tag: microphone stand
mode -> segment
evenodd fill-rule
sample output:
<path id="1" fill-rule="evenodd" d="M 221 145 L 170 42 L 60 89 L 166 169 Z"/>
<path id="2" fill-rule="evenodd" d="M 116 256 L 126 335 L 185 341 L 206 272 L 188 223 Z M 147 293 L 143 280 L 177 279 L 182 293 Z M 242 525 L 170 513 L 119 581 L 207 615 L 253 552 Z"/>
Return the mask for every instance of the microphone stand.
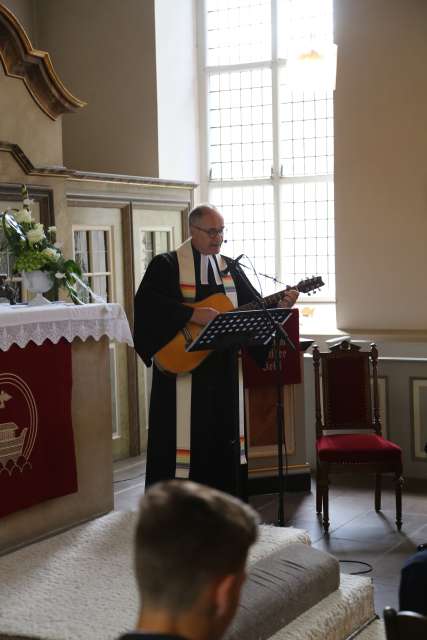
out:
<path id="1" fill-rule="evenodd" d="M 278 466 L 278 513 L 277 520 L 278 526 L 284 526 L 284 480 L 283 457 L 283 443 L 286 450 L 285 426 L 284 421 L 284 406 L 281 381 L 280 377 L 281 371 L 280 344 L 283 339 L 284 344 L 289 346 L 292 350 L 296 351 L 296 346 L 282 325 L 277 321 L 273 317 L 262 298 L 258 295 L 253 295 L 257 304 L 264 312 L 274 331 L 273 345 L 274 361 L 274 365 L 276 376 L 276 422 L 277 442 L 278 458 L 277 462 Z M 230 270 L 235 269 L 238 274 L 246 278 L 242 271 L 239 262 L 240 257 L 229 266 Z"/>

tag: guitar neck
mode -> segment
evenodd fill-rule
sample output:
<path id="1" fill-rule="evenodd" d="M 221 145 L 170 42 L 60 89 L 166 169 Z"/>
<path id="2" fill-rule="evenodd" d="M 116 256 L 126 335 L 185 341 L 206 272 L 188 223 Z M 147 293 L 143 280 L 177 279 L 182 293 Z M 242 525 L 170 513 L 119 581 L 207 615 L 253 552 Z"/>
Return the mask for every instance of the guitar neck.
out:
<path id="1" fill-rule="evenodd" d="M 301 293 L 309 293 L 325 285 L 320 276 L 314 276 L 300 281 L 295 285 L 282 290 L 264 298 L 263 301 L 266 307 L 274 307 L 284 296 L 289 288 L 295 289 Z M 246 310 L 257 309 L 260 305 L 258 301 L 255 300 L 237 308 L 240 310 Z"/>
<path id="2" fill-rule="evenodd" d="M 276 306 L 278 302 L 282 299 L 286 292 L 286 289 L 279 292 L 273 294 L 262 299 L 267 307 L 272 307 Z M 256 301 L 253 301 L 242 306 L 238 307 L 238 310 L 250 310 L 259 308 L 260 304 Z M 293 289 L 298 288 L 296 287 L 292 287 Z"/>

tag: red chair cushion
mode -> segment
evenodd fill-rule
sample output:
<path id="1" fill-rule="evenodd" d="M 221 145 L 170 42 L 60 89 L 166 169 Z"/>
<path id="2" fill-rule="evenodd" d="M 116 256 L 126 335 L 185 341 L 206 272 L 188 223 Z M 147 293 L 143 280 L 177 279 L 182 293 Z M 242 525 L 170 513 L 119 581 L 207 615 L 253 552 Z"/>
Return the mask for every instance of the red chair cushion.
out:
<path id="1" fill-rule="evenodd" d="M 398 445 L 375 434 L 341 434 L 330 436 L 322 436 L 317 440 L 316 444 L 318 456 L 320 461 L 337 463 L 392 462 L 401 463 L 402 451 Z"/>

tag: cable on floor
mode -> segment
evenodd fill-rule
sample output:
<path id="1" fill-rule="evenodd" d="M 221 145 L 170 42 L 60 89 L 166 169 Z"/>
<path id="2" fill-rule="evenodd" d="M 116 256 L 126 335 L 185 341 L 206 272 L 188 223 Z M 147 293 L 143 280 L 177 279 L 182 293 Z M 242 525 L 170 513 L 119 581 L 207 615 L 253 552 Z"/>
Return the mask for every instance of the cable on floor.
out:
<path id="1" fill-rule="evenodd" d="M 349 572 L 349 575 L 360 575 L 369 573 L 374 570 L 373 569 L 372 565 L 368 563 L 363 561 L 353 560 L 339 560 L 340 563 L 349 563 L 363 565 L 367 567 L 367 569 L 364 569 L 360 571 L 353 572 Z"/>
<path id="2" fill-rule="evenodd" d="M 137 479 L 141 477 L 145 476 L 145 473 L 141 473 L 137 475 L 136 476 L 119 480 L 115 480 L 114 479 L 113 484 L 119 483 L 126 482 Z"/>

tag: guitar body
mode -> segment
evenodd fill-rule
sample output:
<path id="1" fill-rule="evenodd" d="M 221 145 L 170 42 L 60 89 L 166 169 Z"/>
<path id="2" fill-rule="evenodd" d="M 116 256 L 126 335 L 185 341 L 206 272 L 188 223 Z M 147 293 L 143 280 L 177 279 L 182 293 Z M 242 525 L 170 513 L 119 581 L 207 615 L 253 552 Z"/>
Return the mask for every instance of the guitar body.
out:
<path id="1" fill-rule="evenodd" d="M 200 365 L 211 352 L 211 350 L 188 352 L 186 350 L 187 345 L 194 341 L 201 332 L 204 327 L 190 322 L 186 326 L 184 330 L 179 331 L 173 339 L 155 354 L 154 359 L 158 367 L 162 370 L 170 373 L 177 374 L 189 373 Z M 218 293 L 212 295 L 205 299 L 196 303 L 192 303 L 187 305 L 193 308 L 202 307 L 211 307 L 222 313 L 235 310 L 229 298 L 224 293 Z"/>
<path id="2" fill-rule="evenodd" d="M 204 327 L 190 322 L 167 344 L 155 354 L 154 359 L 158 368 L 169 373 L 178 374 L 189 373 L 200 365 L 212 351 L 210 350 L 187 352 L 186 348 L 199 336 Z M 186 305 L 193 308 L 202 307 L 211 307 L 220 313 L 224 313 L 235 310 L 229 298 L 224 293 L 216 293 L 201 301 Z M 304 293 L 311 292 L 324 285 L 320 275 L 300 281 L 297 285 L 290 287 Z M 275 306 L 287 291 L 283 290 L 264 298 L 264 304 Z M 238 308 L 241 310 L 260 307 L 258 302 L 253 302 Z"/>

